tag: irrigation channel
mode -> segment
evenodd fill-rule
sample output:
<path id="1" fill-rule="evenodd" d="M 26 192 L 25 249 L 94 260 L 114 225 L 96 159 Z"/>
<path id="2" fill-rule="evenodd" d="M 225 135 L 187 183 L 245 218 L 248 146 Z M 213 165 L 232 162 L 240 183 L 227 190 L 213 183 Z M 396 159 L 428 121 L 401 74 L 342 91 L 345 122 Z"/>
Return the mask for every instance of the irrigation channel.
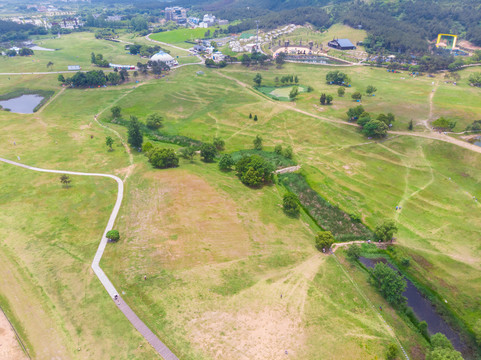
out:
<path id="1" fill-rule="evenodd" d="M 407 287 L 403 294 L 407 299 L 407 305 L 411 307 L 419 321 L 425 321 L 428 325 L 428 331 L 430 335 L 437 333 L 443 333 L 451 342 L 456 350 L 460 351 L 464 354 L 470 351 L 466 343 L 462 340 L 460 335 L 436 312 L 435 308 L 429 300 L 425 298 L 412 282 L 408 279 L 404 277 L 407 283 Z M 377 263 L 383 262 L 391 268 L 399 272 L 399 270 L 391 264 L 384 258 L 370 258 L 360 257 L 359 260 L 362 264 L 369 268 L 374 268 Z"/>

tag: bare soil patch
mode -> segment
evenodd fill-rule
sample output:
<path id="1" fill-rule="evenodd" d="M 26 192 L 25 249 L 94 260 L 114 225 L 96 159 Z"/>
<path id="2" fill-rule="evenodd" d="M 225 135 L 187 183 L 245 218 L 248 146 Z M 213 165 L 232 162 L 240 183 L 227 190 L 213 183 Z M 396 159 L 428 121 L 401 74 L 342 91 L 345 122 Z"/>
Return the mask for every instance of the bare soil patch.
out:
<path id="1" fill-rule="evenodd" d="M 2 311 L 0 311 L 0 359 L 7 360 L 26 360 L 27 357 L 22 350 L 18 342 L 14 332 L 10 324 Z"/>

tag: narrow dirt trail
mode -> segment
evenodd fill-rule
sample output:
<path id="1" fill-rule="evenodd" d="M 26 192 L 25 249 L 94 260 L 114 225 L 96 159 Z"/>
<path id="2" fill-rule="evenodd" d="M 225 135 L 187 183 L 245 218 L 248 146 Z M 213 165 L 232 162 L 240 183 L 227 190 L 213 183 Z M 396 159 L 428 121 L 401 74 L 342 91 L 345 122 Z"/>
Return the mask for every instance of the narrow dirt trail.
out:
<path id="1" fill-rule="evenodd" d="M 37 114 L 39 114 L 43 112 L 43 110 L 62 94 L 65 90 L 67 88 L 63 87 L 57 94 L 47 101 L 47 103 L 42 106 L 36 113 Z"/>
<path id="2" fill-rule="evenodd" d="M 399 202 L 400 209 L 396 211 L 394 218 L 397 223 L 399 218 L 403 210 L 405 203 L 427 188 L 433 183 L 435 178 L 434 175 L 434 171 L 430 163 L 427 159 L 423 150 L 422 146 L 419 147 L 421 154 L 421 156 L 426 164 L 426 166 L 429 170 L 430 174 L 430 179 L 427 183 L 417 190 L 411 193 L 412 194 L 407 194 L 407 191 L 409 183 L 409 177 L 410 169 L 411 168 L 407 167 L 406 180 L 406 185 L 404 194 L 402 198 Z"/>

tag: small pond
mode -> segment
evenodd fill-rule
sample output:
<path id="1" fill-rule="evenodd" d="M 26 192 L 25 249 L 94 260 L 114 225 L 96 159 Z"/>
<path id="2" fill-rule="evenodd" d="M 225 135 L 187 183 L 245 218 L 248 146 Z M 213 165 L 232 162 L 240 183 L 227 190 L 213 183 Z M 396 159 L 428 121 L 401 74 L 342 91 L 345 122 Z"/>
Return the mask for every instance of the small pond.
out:
<path id="1" fill-rule="evenodd" d="M 479 138 L 476 138 L 473 144 L 481 147 L 481 137 L 477 137 Z"/>
<path id="2" fill-rule="evenodd" d="M 7 100 L 0 100 L 0 106 L 5 109 L 9 109 L 11 112 L 15 113 L 30 114 L 34 112 L 34 110 L 40 103 L 45 97 L 39 95 L 33 94 L 28 95 L 22 95 L 18 97 Z"/>
<path id="3" fill-rule="evenodd" d="M 407 303 L 413 310 L 415 314 L 420 321 L 425 321 L 428 325 L 428 331 L 430 335 L 432 335 L 439 332 L 444 334 L 452 343 L 455 349 L 461 352 L 465 352 L 467 350 L 467 346 L 462 340 L 460 336 L 436 311 L 434 306 L 421 293 L 409 279 L 404 278 L 407 283 L 407 287 L 403 294 L 407 299 Z M 359 261 L 367 267 L 372 269 L 378 262 L 383 262 L 396 271 L 398 270 L 384 258 L 377 258 L 375 259 L 360 257 Z"/>

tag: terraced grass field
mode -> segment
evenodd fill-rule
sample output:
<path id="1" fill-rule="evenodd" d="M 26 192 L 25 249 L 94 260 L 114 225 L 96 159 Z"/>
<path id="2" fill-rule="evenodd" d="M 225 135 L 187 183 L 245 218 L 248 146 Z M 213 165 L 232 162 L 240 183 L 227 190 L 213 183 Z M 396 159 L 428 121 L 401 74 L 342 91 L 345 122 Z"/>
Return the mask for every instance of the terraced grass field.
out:
<path id="1" fill-rule="evenodd" d="M 429 132 L 424 123 L 435 115 L 450 112 L 459 118 L 458 126 L 468 122 L 464 114 L 477 112 L 479 91 L 463 84 L 456 87 L 444 83 L 442 78 L 414 78 L 365 67 L 339 68 L 350 75 L 352 86 L 343 98 L 337 97 L 337 88 L 325 84 L 325 74 L 334 68 L 287 64 L 283 69 L 248 69 L 234 65 L 218 71 L 195 66 L 180 68 L 161 79 L 144 79 L 134 89 L 131 84 L 98 89 L 60 91 L 55 75 L 0 77 L 0 93 L 17 86 L 57 91 L 50 103 L 34 115 L 20 115 L 0 111 L 0 156 L 41 167 L 129 175 L 123 205 L 116 226 L 123 237 L 119 243 L 109 244 L 101 264 L 128 304 L 181 359 L 260 358 L 293 358 L 382 359 L 387 345 L 395 339 L 352 282 L 375 304 L 383 305 L 385 318 L 413 359 L 422 359 L 427 344 L 420 334 L 395 313 L 368 284 L 366 276 L 356 271 L 340 257 L 343 268 L 333 258 L 322 255 L 314 248 L 314 237 L 319 228 L 305 213 L 298 219 L 287 218 L 281 207 L 284 188 L 275 184 L 256 190 L 244 187 L 232 172 L 220 172 L 215 164 L 182 160 L 179 169 L 153 170 L 143 155 L 133 151 L 132 163 L 117 137 L 112 153 L 105 147 L 105 136 L 114 134 L 96 124 L 94 116 L 126 138 L 126 127 L 110 123 L 109 108 L 115 104 L 121 105 L 124 119 L 134 114 L 143 122 L 150 113 L 159 112 L 164 118 L 163 132 L 209 142 L 216 135 L 226 140 L 226 153 L 251 148 L 255 135 L 262 135 L 266 151 L 279 144 L 292 146 L 308 182 L 320 195 L 349 214 L 358 214 L 370 229 L 387 217 L 398 222 L 397 245 L 412 257 L 412 270 L 445 299 L 456 314 L 470 328 L 481 315 L 479 206 L 481 169 L 480 154 L 447 143 L 411 136 L 393 136 L 381 143 L 363 137 L 356 127 L 344 124 L 346 108 L 355 104 L 349 94 L 372 84 L 379 88 L 375 96 L 362 99 L 367 111 L 396 114 L 395 129 L 404 130 L 412 117 L 419 132 Z M 14 309 L 14 322 L 36 359 L 77 358 L 153 359 L 153 351 L 116 309 L 89 267 L 114 201 L 115 183 L 74 177 L 72 189 L 62 189 L 57 176 L 31 173 L 0 163 L 0 228 L 5 235 L 1 240 L 0 255 L 5 274 L 0 281 L 0 299 Z M 260 71 L 266 84 L 277 76 L 297 74 L 304 85 L 314 87 L 314 92 L 301 94 L 294 104 L 277 102 L 251 88 L 253 76 Z M 334 105 L 320 107 L 319 96 L 323 91 L 334 95 Z M 460 94 L 452 100 L 448 95 L 453 87 Z M 259 117 L 257 123 L 248 117 L 250 113 Z M 195 75 L 201 68 L 205 75 Z"/>

